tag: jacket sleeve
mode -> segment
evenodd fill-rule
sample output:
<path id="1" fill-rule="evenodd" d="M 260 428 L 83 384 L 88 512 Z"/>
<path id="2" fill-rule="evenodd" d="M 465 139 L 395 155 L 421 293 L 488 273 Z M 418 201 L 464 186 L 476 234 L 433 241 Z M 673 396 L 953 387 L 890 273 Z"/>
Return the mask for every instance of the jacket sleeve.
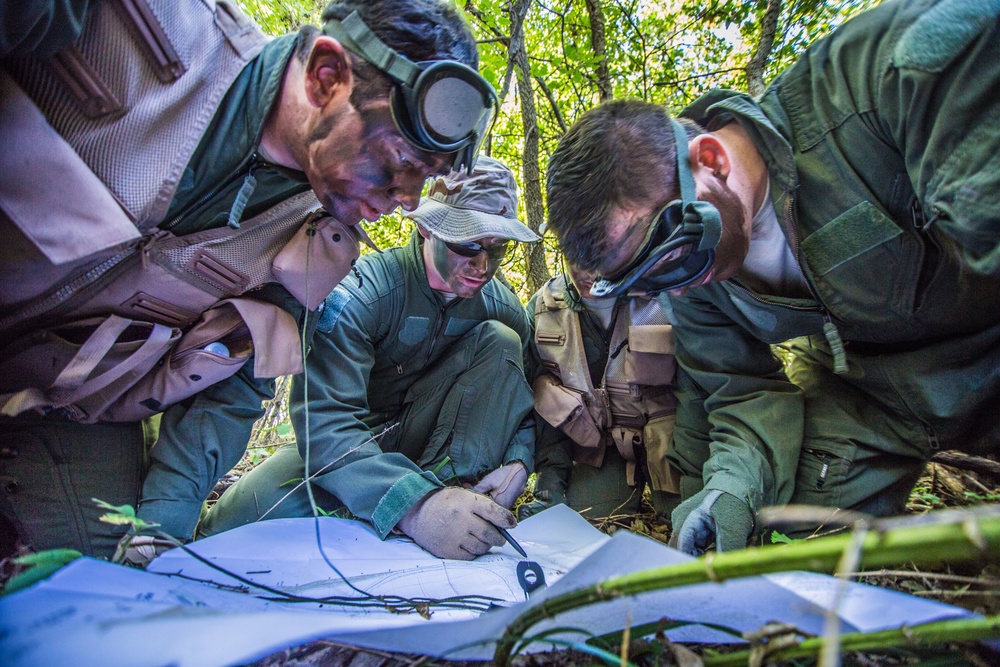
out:
<path id="1" fill-rule="evenodd" d="M 804 403 L 801 390 L 787 380 L 780 363 L 768 345 L 755 338 L 707 299 L 699 298 L 697 289 L 682 298 L 672 300 L 675 319 L 676 358 L 681 368 L 676 389 L 679 401 L 672 460 L 688 477 L 700 473 L 705 488 L 724 491 L 744 500 L 753 511 L 767 505 L 786 503 L 791 496 L 803 437 Z M 699 489 L 684 488 L 687 497 Z"/>
<path id="2" fill-rule="evenodd" d="M 162 415 L 158 438 L 150 453 L 150 468 L 144 483 L 138 517 L 145 521 L 159 524 L 161 530 L 179 539 L 190 539 L 199 520 L 202 505 L 219 479 L 236 465 L 246 450 L 254 424 L 263 414 L 262 402 L 274 398 L 274 379 L 256 379 L 253 374 L 254 363 L 252 356 L 236 374 L 205 389 L 186 401 L 168 408 Z"/>
<path id="3" fill-rule="evenodd" d="M 15 3 L 4 3 L 18 7 L 9 6 L 0 12 L 0 59 L 12 57 L 35 56 L 43 59 L 48 58 L 72 43 L 78 38 L 83 28 L 84 18 L 89 6 L 94 4 L 93 0 L 20 0 Z"/>
<path id="4" fill-rule="evenodd" d="M 293 380 L 290 411 L 300 453 L 316 483 L 344 503 L 353 514 L 372 523 L 380 537 L 385 537 L 408 510 L 423 496 L 442 485 L 432 473 L 423 471 L 403 454 L 383 451 L 379 446 L 378 437 L 363 420 L 370 413 L 366 390 L 374 363 L 375 339 L 380 319 L 379 310 L 381 299 L 370 305 L 339 286 L 326 302 L 332 322 L 329 331 L 317 331 L 306 364 L 306 372 Z"/>
<path id="5" fill-rule="evenodd" d="M 890 33 L 896 38 L 884 41 L 879 64 L 889 63 L 871 73 L 878 121 L 886 127 L 902 157 L 927 219 L 959 243 L 968 265 L 977 273 L 1000 275 L 1000 93 L 1000 68 L 987 63 L 1000 63 L 1000 7 L 995 3 L 964 3 L 952 1 L 938 3 L 914 17 L 918 9 L 900 5 L 899 28 Z"/>

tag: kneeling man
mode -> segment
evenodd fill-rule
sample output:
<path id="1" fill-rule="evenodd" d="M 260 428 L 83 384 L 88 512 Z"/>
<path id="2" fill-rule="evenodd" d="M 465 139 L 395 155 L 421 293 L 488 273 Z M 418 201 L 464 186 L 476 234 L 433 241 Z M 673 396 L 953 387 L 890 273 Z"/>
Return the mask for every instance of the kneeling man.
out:
<path id="1" fill-rule="evenodd" d="M 357 276 L 345 279 L 328 298 L 303 375 L 294 379 L 290 411 L 298 443 L 283 447 L 227 491 L 198 528 L 202 537 L 260 519 L 314 515 L 305 484 L 295 486 L 309 473 L 316 505 L 324 514 L 345 507 L 355 516 L 370 521 L 381 538 L 396 529 L 438 557 L 470 559 L 504 543 L 497 527 L 513 528 L 515 517 L 508 511 L 523 489 L 533 463 L 533 396 L 523 374 L 523 352 L 529 326 L 518 297 L 493 277 L 513 241 L 532 242 L 539 238 L 517 219 L 515 182 L 507 166 L 481 155 L 471 176 L 454 174 L 436 179 L 416 210 L 406 214 L 418 224 L 409 245 L 359 259 Z"/>

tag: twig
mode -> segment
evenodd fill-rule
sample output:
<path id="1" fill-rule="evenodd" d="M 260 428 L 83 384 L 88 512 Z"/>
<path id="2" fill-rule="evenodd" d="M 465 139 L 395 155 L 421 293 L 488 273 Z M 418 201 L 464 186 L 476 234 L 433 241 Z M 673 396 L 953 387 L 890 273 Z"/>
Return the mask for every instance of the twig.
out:
<path id="1" fill-rule="evenodd" d="M 1000 586 L 1000 579 L 986 576 L 974 577 L 941 573 L 918 572 L 903 570 L 882 570 L 875 572 L 869 572 L 863 571 L 847 573 L 847 576 L 860 578 L 865 577 L 871 578 L 884 577 L 901 577 L 912 578 L 919 577 L 924 579 L 952 583 L 964 584 Z"/>
<path id="2" fill-rule="evenodd" d="M 904 627 L 870 633 L 852 633 L 841 636 L 841 643 L 844 651 L 867 651 L 895 646 L 933 645 L 948 642 L 968 642 L 1000 637 L 1000 615 L 984 618 L 968 618 L 930 623 L 911 627 Z M 785 647 L 768 656 L 771 662 L 787 661 L 797 658 L 814 656 L 821 646 L 822 638 L 808 638 L 793 646 Z M 702 657 L 705 667 L 735 667 L 747 665 L 750 654 L 748 650 L 720 655 L 706 655 Z"/>

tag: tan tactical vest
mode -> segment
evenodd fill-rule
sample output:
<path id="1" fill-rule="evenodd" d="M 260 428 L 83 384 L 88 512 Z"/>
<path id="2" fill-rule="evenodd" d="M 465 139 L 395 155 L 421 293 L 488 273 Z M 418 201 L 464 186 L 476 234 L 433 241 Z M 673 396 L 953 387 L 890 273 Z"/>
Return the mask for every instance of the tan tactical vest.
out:
<path id="1" fill-rule="evenodd" d="M 535 301 L 535 341 L 539 356 L 549 373 L 539 376 L 534 385 L 536 411 L 549 423 L 565 432 L 574 441 L 573 460 L 595 467 L 602 466 L 606 446 L 613 442 L 627 463 L 629 485 L 635 485 L 636 447 L 645 448 L 652 486 L 656 490 L 678 493 L 677 476 L 664 459 L 672 433 L 676 399 L 669 387 L 675 371 L 673 331 L 656 300 L 638 296 L 616 303 L 609 346 L 611 352 L 600 387 L 594 387 L 589 371 L 578 314 L 569 308 L 565 300 L 566 280 L 561 276 L 549 281 Z"/>
<path id="2" fill-rule="evenodd" d="M 264 45 L 259 29 L 224 0 L 105 0 L 89 12 L 80 40 L 48 61 L 20 60 L 0 75 L 0 228 L 8 248 L 0 250 L 0 269 L 19 278 L 4 286 L 0 322 L 0 414 L 56 410 L 77 421 L 127 421 L 144 418 L 235 373 L 253 353 L 258 378 L 301 372 L 302 356 L 297 323 L 288 312 L 272 304 L 241 297 L 268 282 L 278 281 L 312 311 L 352 266 L 363 231 L 346 227 L 324 212 L 311 191 L 292 198 L 232 229 L 227 227 L 179 237 L 155 228 L 166 213 L 184 169 L 220 101 L 239 71 Z"/>

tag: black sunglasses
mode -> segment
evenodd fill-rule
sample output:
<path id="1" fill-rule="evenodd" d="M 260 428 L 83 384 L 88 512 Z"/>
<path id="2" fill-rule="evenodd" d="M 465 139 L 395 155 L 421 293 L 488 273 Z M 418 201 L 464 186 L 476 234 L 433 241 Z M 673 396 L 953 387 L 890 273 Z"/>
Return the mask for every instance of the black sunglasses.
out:
<path id="1" fill-rule="evenodd" d="M 470 258 L 477 257 L 481 252 L 486 252 L 489 260 L 496 262 L 503 260 L 510 248 L 510 241 L 505 241 L 487 247 L 477 242 L 464 242 L 458 243 L 444 242 L 447 248 L 454 253 L 463 257 Z"/>

